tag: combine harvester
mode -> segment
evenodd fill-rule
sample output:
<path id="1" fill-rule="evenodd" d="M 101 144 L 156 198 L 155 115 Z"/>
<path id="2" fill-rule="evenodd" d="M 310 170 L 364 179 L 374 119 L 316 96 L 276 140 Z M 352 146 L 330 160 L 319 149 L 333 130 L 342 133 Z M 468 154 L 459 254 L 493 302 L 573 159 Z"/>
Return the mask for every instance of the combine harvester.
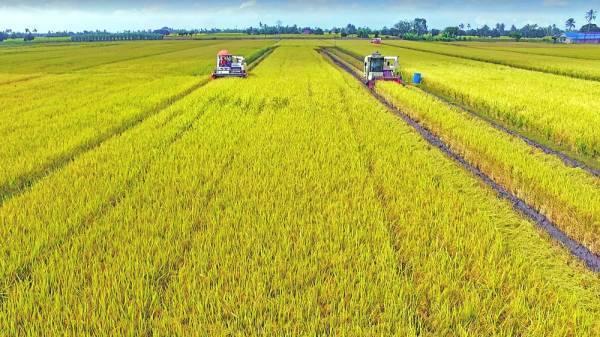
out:
<path id="1" fill-rule="evenodd" d="M 212 76 L 213 80 L 214 79 L 225 77 L 238 77 L 245 78 L 247 77 L 246 66 L 246 62 L 244 57 L 231 55 L 227 50 L 220 50 L 217 55 L 217 64 Z"/>
<path id="2" fill-rule="evenodd" d="M 396 56 L 383 56 L 378 51 L 364 58 L 364 76 L 365 84 L 371 89 L 375 87 L 375 82 L 379 80 L 390 81 L 394 81 L 400 84 L 404 84 L 401 74 L 396 70 L 399 68 L 398 57 Z"/>

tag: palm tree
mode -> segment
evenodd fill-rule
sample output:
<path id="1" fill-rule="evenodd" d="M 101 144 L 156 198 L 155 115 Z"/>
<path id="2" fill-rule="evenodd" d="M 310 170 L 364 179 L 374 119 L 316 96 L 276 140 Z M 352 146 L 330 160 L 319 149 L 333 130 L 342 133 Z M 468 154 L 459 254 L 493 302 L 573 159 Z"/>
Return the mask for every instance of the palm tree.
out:
<path id="1" fill-rule="evenodd" d="M 585 13 L 585 18 L 588 22 L 588 32 L 590 32 L 591 28 L 591 22 L 595 20 L 596 18 L 597 11 L 593 10 L 595 9 L 591 9 Z"/>
<path id="2" fill-rule="evenodd" d="M 567 31 L 572 31 L 573 28 L 575 28 L 575 19 L 573 18 L 569 18 L 565 23 L 565 24 Z"/>

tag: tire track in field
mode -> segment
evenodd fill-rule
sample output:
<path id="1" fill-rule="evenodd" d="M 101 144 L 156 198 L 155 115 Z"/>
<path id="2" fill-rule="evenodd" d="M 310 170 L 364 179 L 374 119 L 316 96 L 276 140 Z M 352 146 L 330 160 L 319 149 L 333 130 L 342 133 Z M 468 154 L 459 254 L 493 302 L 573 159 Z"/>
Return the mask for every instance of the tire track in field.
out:
<path id="1" fill-rule="evenodd" d="M 425 140 L 432 146 L 438 149 L 451 159 L 457 163 L 495 191 L 499 197 L 508 200 L 516 211 L 532 221 L 539 227 L 548 233 L 554 239 L 562 244 L 574 256 L 583 261 L 588 268 L 595 272 L 600 272 L 600 257 L 592 252 L 586 247 L 576 240 L 570 237 L 545 216 L 521 199 L 511 193 L 504 187 L 496 182 L 480 170 L 471 164 L 459 154 L 455 152 L 435 134 L 414 120 L 408 115 L 398 109 L 376 92 L 368 89 L 369 93 L 392 113 L 400 118 L 410 126 Z M 326 51 L 321 50 L 322 54 L 324 55 L 334 64 L 351 75 L 362 83 L 362 78 L 353 71 L 351 67 L 336 58 Z"/>
<path id="2" fill-rule="evenodd" d="M 556 75 L 576 79 L 596 82 L 600 82 L 600 75 L 591 75 L 575 73 L 570 71 L 546 70 L 543 70 L 539 68 L 532 67 L 499 61 L 475 57 L 471 57 L 464 55 L 454 55 L 450 53 L 435 51 L 424 50 L 412 47 L 396 45 L 387 43 L 381 43 L 387 46 L 420 52 L 427 53 L 449 57 L 453 57 L 461 59 L 474 61 L 498 65 L 504 66 L 512 68 L 536 72 L 545 74 Z M 545 56 L 548 57 L 557 57 L 555 56 Z"/>
<path id="3" fill-rule="evenodd" d="M 75 237 L 85 235 L 90 229 L 90 225 L 104 214 L 112 209 L 116 208 L 137 185 L 142 182 L 142 178 L 147 174 L 147 169 L 155 163 L 158 158 L 153 158 L 144 163 L 137 173 L 125 182 L 125 187 L 115 195 L 111 196 L 95 210 L 90 213 L 79 223 L 69 229 L 65 235 L 41 250 L 40 254 L 16 268 L 15 273 L 11 276 L 0 281 L 0 293 L 0 307 L 8 298 L 8 291 L 16 284 L 30 279 L 34 266 L 45 261 L 51 256 L 52 252 L 68 243 Z M 194 124 L 200 120 L 205 113 L 200 112 L 188 122 L 180 129 L 171 136 L 166 138 L 166 142 L 155 145 L 150 149 L 162 148 L 163 152 L 167 152 L 170 147 L 178 141 L 193 128 Z M 169 123 L 176 117 L 177 113 L 173 113 L 158 126 L 163 126 Z M 210 105 L 220 97 L 216 96 L 207 101 L 203 106 Z M 202 111 L 201 108 L 196 111 Z"/>
<path id="4" fill-rule="evenodd" d="M 23 193 L 28 190 L 39 181 L 53 172 L 60 169 L 81 155 L 96 148 L 106 141 L 123 133 L 141 123 L 150 117 L 174 104 L 210 82 L 210 77 L 204 77 L 200 81 L 179 93 L 174 95 L 160 103 L 158 105 L 143 112 L 133 119 L 123 122 L 122 124 L 104 132 L 97 137 L 75 148 L 67 153 L 60 155 L 52 160 L 49 164 L 38 168 L 28 173 L 16 178 L 16 181 L 0 185 L 0 207 L 8 200 Z M 261 54 L 253 62 L 249 64 L 248 69 L 253 68 L 268 56 L 277 47 L 271 47 L 259 51 Z"/>
<path id="5" fill-rule="evenodd" d="M 567 166 L 581 169 L 596 177 L 600 178 L 600 170 L 590 166 L 587 164 L 570 156 L 564 152 L 556 150 L 544 145 L 539 142 L 516 131 L 512 130 L 491 118 L 475 111 L 461 104 L 455 103 L 444 97 L 424 88 L 410 85 L 413 87 L 418 89 L 450 107 L 454 107 L 477 119 L 482 120 L 494 128 L 502 132 L 519 139 L 531 146 L 549 155 L 555 156 L 563 162 Z M 337 48 L 338 51 L 355 59 L 360 60 L 357 56 L 351 54 L 340 48 Z"/>
<path id="6" fill-rule="evenodd" d="M 21 78 L 13 80 L 6 81 L 4 82 L 0 82 L 0 86 L 4 86 L 25 82 L 43 77 L 47 75 L 35 75 L 37 76 L 33 76 Z"/>

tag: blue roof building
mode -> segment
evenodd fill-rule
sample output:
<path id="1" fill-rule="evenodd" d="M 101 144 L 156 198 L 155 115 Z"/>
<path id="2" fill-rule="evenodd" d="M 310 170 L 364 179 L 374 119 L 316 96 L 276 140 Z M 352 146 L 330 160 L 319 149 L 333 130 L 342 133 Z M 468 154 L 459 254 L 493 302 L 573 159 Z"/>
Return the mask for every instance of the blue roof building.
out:
<path id="1" fill-rule="evenodd" d="M 567 32 L 562 34 L 560 40 L 565 43 L 574 43 L 578 44 L 583 43 L 600 43 L 600 32 L 587 32 L 589 33 L 581 32 Z"/>

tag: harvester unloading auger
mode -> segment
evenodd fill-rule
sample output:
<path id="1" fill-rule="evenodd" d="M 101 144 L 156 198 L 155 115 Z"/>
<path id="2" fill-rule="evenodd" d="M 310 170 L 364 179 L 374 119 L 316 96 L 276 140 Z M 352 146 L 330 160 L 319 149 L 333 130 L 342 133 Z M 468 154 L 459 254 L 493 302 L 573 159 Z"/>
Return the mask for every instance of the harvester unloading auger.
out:
<path id="1" fill-rule="evenodd" d="M 369 88 L 373 88 L 375 86 L 375 82 L 379 80 L 392 81 L 396 82 L 400 84 L 404 84 L 402 77 L 399 71 L 398 72 L 399 65 L 397 56 L 383 56 L 378 52 L 366 56 L 364 60 L 364 75 L 365 83 Z"/>
<path id="2" fill-rule="evenodd" d="M 217 55 L 217 64 L 212 76 L 213 79 L 224 77 L 240 77 L 244 78 L 247 77 L 246 66 L 246 62 L 244 57 L 231 55 L 227 50 L 220 50 Z"/>

